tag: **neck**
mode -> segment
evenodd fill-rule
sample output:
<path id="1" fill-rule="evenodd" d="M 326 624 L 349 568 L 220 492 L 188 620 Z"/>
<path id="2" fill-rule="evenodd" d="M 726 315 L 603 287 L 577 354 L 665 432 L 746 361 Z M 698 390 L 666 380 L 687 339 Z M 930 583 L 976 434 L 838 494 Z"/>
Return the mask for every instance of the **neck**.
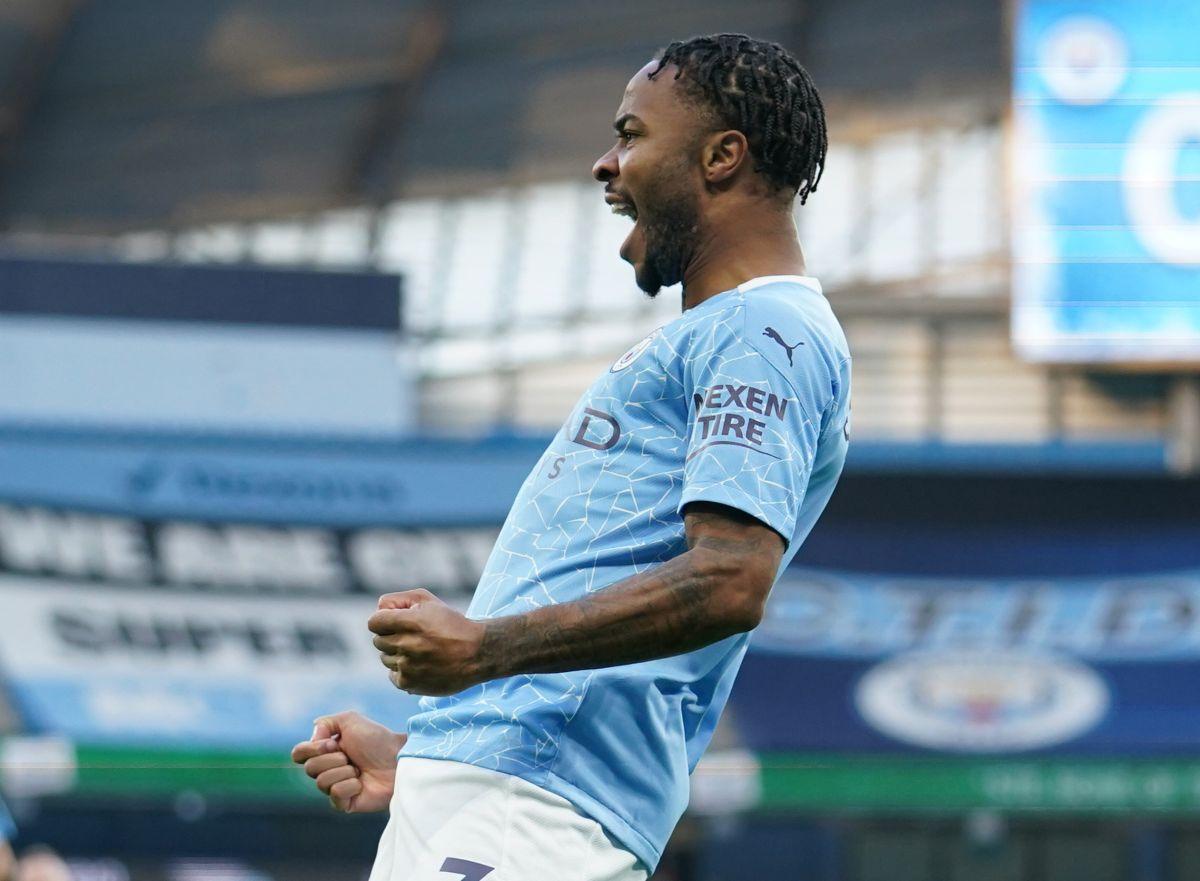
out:
<path id="1" fill-rule="evenodd" d="M 683 310 L 690 309 L 707 299 L 756 277 L 778 275 L 805 275 L 805 260 L 792 216 L 788 211 L 743 211 L 734 216 L 711 218 L 692 257 L 683 272 Z"/>

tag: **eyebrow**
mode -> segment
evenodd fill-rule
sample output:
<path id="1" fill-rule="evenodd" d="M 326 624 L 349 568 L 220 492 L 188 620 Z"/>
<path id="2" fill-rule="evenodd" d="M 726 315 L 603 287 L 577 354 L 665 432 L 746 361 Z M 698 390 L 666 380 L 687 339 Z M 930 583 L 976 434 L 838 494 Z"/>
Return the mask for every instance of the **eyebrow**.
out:
<path id="1" fill-rule="evenodd" d="M 622 134 L 628 122 L 632 121 L 640 125 L 644 125 L 643 121 L 633 113 L 625 113 L 614 121 L 613 127 L 618 134 Z"/>

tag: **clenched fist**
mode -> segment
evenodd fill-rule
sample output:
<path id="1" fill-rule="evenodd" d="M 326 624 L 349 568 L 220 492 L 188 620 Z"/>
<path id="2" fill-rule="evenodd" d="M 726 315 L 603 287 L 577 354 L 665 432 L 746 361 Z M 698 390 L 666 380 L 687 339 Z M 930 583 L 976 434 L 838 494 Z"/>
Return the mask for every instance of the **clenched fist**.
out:
<path id="1" fill-rule="evenodd" d="M 314 779 L 319 790 L 327 795 L 335 809 L 346 812 L 362 812 L 381 811 L 387 808 L 394 789 L 398 753 L 408 739 L 406 735 L 394 732 L 355 712 L 345 712 L 316 720 L 311 739 L 297 744 L 291 752 L 292 761 L 303 766 L 307 774 Z"/>
<path id="2" fill-rule="evenodd" d="M 396 687 L 412 694 L 438 696 L 454 694 L 488 679 L 481 658 L 485 624 L 469 619 L 440 600 L 428 591 L 422 589 L 384 595 L 379 602 L 379 610 L 368 620 L 368 628 L 375 634 L 374 645 L 381 653 L 381 661 L 391 672 L 389 678 Z"/>

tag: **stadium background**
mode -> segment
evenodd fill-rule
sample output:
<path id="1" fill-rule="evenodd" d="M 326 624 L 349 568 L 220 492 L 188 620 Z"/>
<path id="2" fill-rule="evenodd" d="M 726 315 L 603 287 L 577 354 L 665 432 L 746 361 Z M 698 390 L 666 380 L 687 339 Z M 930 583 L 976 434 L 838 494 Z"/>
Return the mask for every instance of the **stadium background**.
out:
<path id="1" fill-rule="evenodd" d="M 967 0 L 522 1 L 316 0 L 1 0 L 0 27 L 0 792 L 17 820 L 16 851 L 44 842 L 66 856 L 77 881 L 364 879 L 383 819 L 335 816 L 285 755 L 318 713 L 354 706 L 399 726 L 412 703 L 384 681 L 361 627 L 377 593 L 422 585 L 464 603 L 518 484 L 589 379 L 679 308 L 674 291 L 647 302 L 615 254 L 627 222 L 608 213 L 587 170 L 609 141 L 611 116 L 629 74 L 671 38 L 730 29 L 784 42 L 811 71 L 827 102 L 832 141 L 825 180 L 797 220 L 811 265 L 846 329 L 855 360 L 853 444 L 842 486 L 775 596 L 658 880 L 954 881 L 1186 881 L 1200 877 L 1200 541 L 1200 384 L 1200 72 L 1194 4 Z"/>

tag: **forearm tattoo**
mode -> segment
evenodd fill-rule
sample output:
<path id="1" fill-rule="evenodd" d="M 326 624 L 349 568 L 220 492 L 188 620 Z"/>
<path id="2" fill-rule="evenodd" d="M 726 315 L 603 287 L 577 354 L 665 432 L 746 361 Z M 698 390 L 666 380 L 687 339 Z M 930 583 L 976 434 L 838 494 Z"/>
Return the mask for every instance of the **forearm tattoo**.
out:
<path id="1" fill-rule="evenodd" d="M 686 520 L 689 551 L 655 568 L 571 602 L 547 606 L 528 613 L 488 620 L 481 652 L 490 679 L 520 673 L 551 672 L 621 665 L 673 655 L 699 648 L 747 629 L 747 600 L 760 602 L 771 586 L 784 544 L 777 534 L 753 519 L 725 507 L 690 505 Z"/>

